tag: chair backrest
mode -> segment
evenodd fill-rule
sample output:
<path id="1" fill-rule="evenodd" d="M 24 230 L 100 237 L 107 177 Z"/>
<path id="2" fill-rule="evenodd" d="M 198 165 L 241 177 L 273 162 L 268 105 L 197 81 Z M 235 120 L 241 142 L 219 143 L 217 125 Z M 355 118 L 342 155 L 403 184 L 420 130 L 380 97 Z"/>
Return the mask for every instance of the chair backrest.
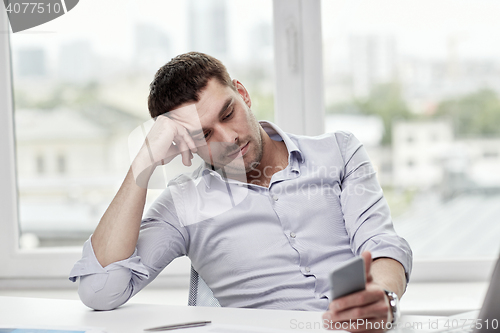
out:
<path id="1" fill-rule="evenodd" d="M 218 300 L 214 296 L 212 291 L 194 268 L 191 265 L 190 284 L 188 303 L 188 306 L 201 306 L 220 307 Z"/>

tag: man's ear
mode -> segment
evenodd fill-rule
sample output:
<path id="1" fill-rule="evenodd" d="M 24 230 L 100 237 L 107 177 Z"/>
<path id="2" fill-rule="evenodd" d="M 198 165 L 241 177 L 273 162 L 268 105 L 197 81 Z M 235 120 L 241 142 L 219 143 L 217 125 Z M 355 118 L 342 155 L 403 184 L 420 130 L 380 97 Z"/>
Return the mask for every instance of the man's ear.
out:
<path id="1" fill-rule="evenodd" d="M 250 109 L 251 107 L 251 99 L 249 94 L 245 87 L 237 79 L 233 79 L 232 82 L 235 88 L 242 98 L 243 100 Z"/>

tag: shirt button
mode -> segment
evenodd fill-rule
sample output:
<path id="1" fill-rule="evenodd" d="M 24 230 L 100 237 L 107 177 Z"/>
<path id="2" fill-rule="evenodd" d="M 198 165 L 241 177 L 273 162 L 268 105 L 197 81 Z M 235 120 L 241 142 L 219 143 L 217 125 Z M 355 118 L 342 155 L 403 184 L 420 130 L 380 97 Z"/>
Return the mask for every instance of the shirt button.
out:
<path id="1" fill-rule="evenodd" d="M 278 201 L 278 199 L 279 199 L 277 195 L 273 195 L 272 198 L 274 201 Z"/>
<path id="2" fill-rule="evenodd" d="M 310 267 L 305 267 L 305 270 L 308 274 L 311 270 L 310 269 Z"/>
<path id="3" fill-rule="evenodd" d="M 293 232 L 291 232 L 290 235 L 291 238 L 295 238 L 296 236 L 297 235 Z"/>

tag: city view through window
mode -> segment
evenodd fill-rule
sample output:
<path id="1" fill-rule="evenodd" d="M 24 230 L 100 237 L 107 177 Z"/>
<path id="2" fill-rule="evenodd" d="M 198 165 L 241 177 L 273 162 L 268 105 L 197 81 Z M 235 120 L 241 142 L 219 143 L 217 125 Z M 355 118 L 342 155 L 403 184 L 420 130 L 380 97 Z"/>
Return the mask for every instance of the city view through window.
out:
<path id="1" fill-rule="evenodd" d="M 368 1 L 322 0 L 323 73 L 326 116 L 325 131 L 345 130 L 353 132 L 364 144 L 375 166 L 398 232 L 410 242 L 416 259 L 496 257 L 499 249 L 500 181 L 500 36 L 500 2 L 488 0 L 372 0 Z M 193 50 L 205 52 L 221 59 L 232 76 L 243 83 L 252 97 L 252 109 L 258 119 L 273 120 L 274 84 L 272 0 L 110 1 L 87 0 L 63 17 L 26 32 L 11 35 L 13 69 L 21 247 L 81 246 L 92 232 L 118 189 L 130 164 L 126 138 L 135 128 L 149 119 L 146 100 L 150 83 L 157 69 L 176 55 Z M 149 191 L 148 206 L 160 192 Z"/>
<path id="2" fill-rule="evenodd" d="M 222 60 L 231 75 L 241 81 L 251 93 L 253 109 L 258 119 L 273 120 L 273 73 L 272 0 L 244 1 L 204 0 L 172 1 L 89 1 L 80 2 L 76 8 L 62 17 L 37 28 L 11 35 L 15 107 L 15 119 L 21 240 L 21 248 L 72 246 L 81 246 L 93 231 L 118 189 L 130 165 L 128 135 L 138 126 L 150 119 L 147 107 L 149 85 L 158 69 L 176 55 L 193 50 L 205 52 Z M 147 205 L 159 194 L 159 190 L 150 190 Z"/>
<path id="3" fill-rule="evenodd" d="M 500 3 L 493 1 L 418 1 L 402 0 L 350 1 L 322 0 L 322 9 L 326 126 L 327 131 L 348 130 L 354 133 L 364 144 L 378 172 L 378 177 L 391 208 L 396 230 L 410 242 L 416 259 L 427 258 L 462 258 L 495 257 L 499 253 L 500 215 L 500 63 L 500 24 L 496 17 L 500 10 Z"/>

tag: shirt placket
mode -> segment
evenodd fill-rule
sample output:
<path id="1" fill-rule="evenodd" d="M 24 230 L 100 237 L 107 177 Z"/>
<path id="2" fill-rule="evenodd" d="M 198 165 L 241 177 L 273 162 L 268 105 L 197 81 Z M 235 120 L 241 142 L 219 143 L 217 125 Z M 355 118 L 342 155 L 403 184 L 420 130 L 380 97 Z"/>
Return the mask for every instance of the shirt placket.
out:
<path id="1" fill-rule="evenodd" d="M 295 182 L 300 175 L 300 171 L 295 160 L 285 169 L 275 174 L 272 179 L 267 193 L 270 203 L 278 218 L 282 226 L 284 233 L 288 239 L 290 245 L 297 253 L 299 258 L 298 263 L 300 271 L 306 276 L 310 276 L 313 275 L 312 268 L 309 264 L 309 257 L 307 252 L 301 244 L 300 233 L 293 229 L 293 223 L 289 220 L 295 218 L 287 213 L 286 206 L 290 204 L 289 200 L 293 200 L 294 196 L 287 197 L 286 189 L 290 182 Z"/>

